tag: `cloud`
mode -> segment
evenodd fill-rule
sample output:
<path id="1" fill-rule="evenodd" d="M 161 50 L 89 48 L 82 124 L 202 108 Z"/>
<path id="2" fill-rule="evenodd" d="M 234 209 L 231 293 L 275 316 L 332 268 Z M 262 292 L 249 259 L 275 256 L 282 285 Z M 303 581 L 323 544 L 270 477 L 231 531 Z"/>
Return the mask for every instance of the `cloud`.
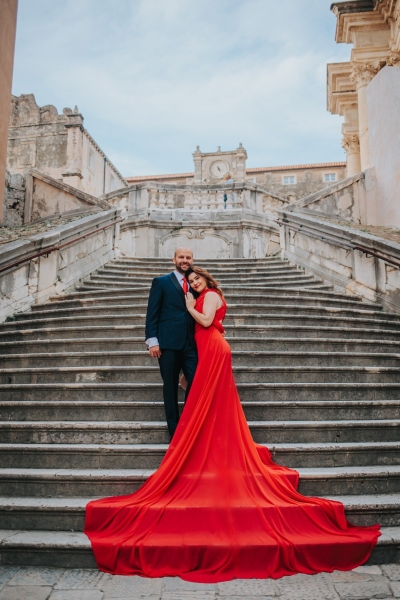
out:
<path id="1" fill-rule="evenodd" d="M 198 143 L 205 152 L 220 146 L 229 150 L 242 141 L 248 152 L 250 166 L 341 160 L 343 155 L 340 145 L 340 121 L 327 113 L 325 96 L 326 62 L 345 60 L 350 49 L 334 44 L 335 19 L 329 11 L 330 2 L 325 0 L 222 0 L 167 0 L 126 0 L 112 1 L 80 0 L 20 0 L 14 79 L 14 94 L 34 92 L 39 104 L 54 103 L 58 109 L 77 104 L 85 117 L 85 126 L 124 175 L 188 171 L 192 170 L 192 152 Z"/>

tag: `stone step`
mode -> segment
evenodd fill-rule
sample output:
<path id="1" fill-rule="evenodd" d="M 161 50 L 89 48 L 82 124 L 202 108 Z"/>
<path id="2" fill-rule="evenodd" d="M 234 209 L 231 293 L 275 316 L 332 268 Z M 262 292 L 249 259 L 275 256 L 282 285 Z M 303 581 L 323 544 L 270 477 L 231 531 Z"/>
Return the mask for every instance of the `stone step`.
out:
<path id="1" fill-rule="evenodd" d="M 167 449 L 167 444 L 103 443 L 21 443 L 4 443 L 0 443 L 0 459 L 2 468 L 35 468 L 39 463 L 43 469 L 137 469 L 141 468 L 152 469 L 158 468 Z M 395 441 L 387 442 L 349 442 L 345 443 L 317 442 L 310 443 L 302 442 L 281 442 L 267 445 L 271 451 L 275 462 L 292 468 L 307 467 L 339 467 L 400 465 L 400 441 Z"/>
<path id="2" fill-rule="evenodd" d="M 345 295 L 333 292 L 331 287 L 325 285 L 326 289 L 317 289 L 285 287 L 265 286 L 260 290 L 254 289 L 252 292 L 252 299 L 285 295 L 290 295 L 291 298 L 302 297 L 317 299 L 335 300 L 340 301 L 361 303 L 361 298 L 355 295 Z M 101 288 L 95 289 L 89 286 L 90 281 L 86 281 L 83 285 L 78 285 L 75 292 L 59 296 L 55 295 L 50 297 L 50 301 L 60 301 L 73 299 L 96 298 L 100 298 L 116 296 L 121 297 L 132 297 L 141 296 L 147 300 L 149 289 L 144 290 L 143 287 L 132 286 L 130 287 Z M 242 291 L 230 286 L 224 289 L 224 293 L 227 299 L 232 298 L 236 298 L 243 299 L 245 296 Z M 369 307 L 371 304 L 364 301 L 362 304 Z M 374 304 L 371 306 L 379 306 Z"/>
<path id="3" fill-rule="evenodd" d="M 342 340 L 351 339 L 379 340 L 383 339 L 396 341 L 400 339 L 399 332 L 395 329 L 390 329 L 378 327 L 345 327 L 337 326 L 297 325 L 289 324 L 285 321 L 284 326 L 278 324 L 272 325 L 225 325 L 227 338 L 233 336 L 239 339 L 258 336 L 260 339 L 279 336 L 283 338 L 304 337 L 327 338 L 331 336 Z M 145 335 L 144 326 L 140 325 L 119 324 L 115 325 L 73 325 L 26 328 L 24 323 L 18 323 L 19 326 L 9 330 L 0 328 L 0 344 L 2 349 L 4 342 L 20 340 L 47 340 L 53 338 L 64 339 L 80 337 L 98 338 L 111 337 L 115 339 L 137 337 L 141 337 L 144 345 Z"/>
<path id="4" fill-rule="evenodd" d="M 0 470 L 0 495 L 10 497 L 104 497 L 134 493 L 154 471 L 143 469 L 90 469 L 34 469 L 12 468 Z M 377 466 L 306 468 L 299 468 L 300 477 L 299 492 L 304 495 L 314 496 L 347 495 L 396 494 L 400 493 L 400 465 L 389 465 L 384 467 Z"/>
<path id="5" fill-rule="evenodd" d="M 245 304 L 228 304 L 228 314 L 241 315 L 253 315 L 259 316 L 265 314 L 307 314 L 311 316 L 335 316 L 361 318 L 369 318 L 400 323 L 400 315 L 383 312 L 375 310 L 362 309 L 358 307 L 354 308 L 322 307 L 314 305 L 300 303 L 296 306 L 281 303 L 267 304 L 259 304 L 250 302 Z M 133 304 L 104 304 L 87 306 L 71 307 L 56 306 L 52 309 L 36 310 L 31 312 L 19 313 L 13 316 L 18 321 L 25 320 L 67 317 L 79 317 L 105 315 L 120 315 L 128 319 L 132 315 L 145 317 L 147 309 L 147 304 L 131 303 Z"/>
<path id="6" fill-rule="evenodd" d="M 263 274 L 272 274 L 278 272 L 293 272 L 304 273 L 304 270 L 288 263 L 274 263 L 267 265 L 250 266 L 247 268 L 230 266 L 222 267 L 212 267 L 212 275 L 217 279 L 222 276 L 236 275 L 241 276 L 245 276 Z M 152 278 L 165 275 L 174 271 L 171 267 L 165 269 L 155 266 L 139 265 L 129 266 L 109 263 L 103 267 L 99 268 L 95 273 L 131 275 L 142 275 L 146 277 Z"/>
<path id="7" fill-rule="evenodd" d="M 68 421 L 72 420 L 87 421 L 161 421 L 165 420 L 164 405 L 162 401 L 121 401 L 115 400 L 109 401 L 87 400 L 64 401 L 40 400 L 33 401 L 23 400 L 12 401 L 7 399 L 0 402 L 0 420 L 5 421 L 25 421 L 28 417 L 30 421 Z M 312 421 L 341 419 L 342 420 L 397 420 L 400 413 L 400 400 L 323 400 L 304 401 L 291 400 L 247 401 L 242 403 L 246 418 L 251 421 L 276 420 Z M 183 401 L 179 407 L 183 410 Z"/>
<path id="8" fill-rule="evenodd" d="M 256 277 L 243 275 L 219 277 L 218 280 L 222 288 L 225 285 L 237 286 L 246 285 L 252 287 L 258 288 L 265 284 L 271 283 L 276 284 L 288 282 L 289 283 L 296 281 L 303 282 L 322 283 L 312 275 L 306 275 L 302 272 L 297 271 L 285 272 L 281 271 L 273 275 L 269 275 L 263 274 Z M 107 274 L 96 272 L 91 278 L 91 282 L 99 282 L 121 284 L 129 283 L 131 285 L 145 286 L 149 287 L 153 278 L 140 275 L 136 276 L 132 275 Z"/>
<path id="9" fill-rule="evenodd" d="M 356 383 L 396 383 L 400 384 L 400 367 L 374 366 L 309 366 L 305 365 L 287 366 L 276 365 L 272 366 L 242 366 L 238 365 L 233 368 L 236 383 L 279 383 L 283 381 L 287 383 Z M 159 383 L 160 375 L 158 364 L 152 366 L 107 366 L 98 365 L 92 366 L 58 366 L 11 368 L 0 369 L 0 384 L 7 384 L 76 383 L 92 382 L 96 383 Z"/>
<path id="10" fill-rule="evenodd" d="M 52 301 L 46 304 L 38 304 L 31 307 L 32 313 L 38 312 L 51 311 L 59 308 L 61 309 L 87 307 L 95 307 L 105 305 L 110 307 L 116 305 L 129 305 L 147 307 L 148 293 L 140 293 L 114 294 L 103 292 L 99 297 L 86 294 L 78 295 L 73 294 L 62 297 L 53 296 Z M 279 294 L 273 295 L 269 293 L 255 299 L 253 296 L 249 298 L 249 307 L 261 302 L 265 305 L 275 306 L 279 304 L 296 307 L 300 304 L 311 305 L 315 307 L 329 308 L 356 309 L 378 312 L 383 311 L 381 306 L 344 298 L 340 300 L 336 298 L 328 298 L 316 294 L 313 296 L 295 294 L 297 295 Z M 239 305 L 243 300 L 243 294 L 224 295 L 229 305 Z"/>
<path id="11" fill-rule="evenodd" d="M 276 367 L 289 366 L 314 366 L 347 367 L 352 366 L 375 367 L 400 367 L 400 353 L 356 352 L 321 352 L 243 351 L 232 351 L 233 366 L 257 367 L 262 366 Z M 6 354 L 0 355 L 0 369 L 14 368 L 53 367 L 59 366 L 68 367 L 93 366 L 157 366 L 156 361 L 150 357 L 147 350 L 137 351 L 126 351 L 122 350 L 112 351 L 105 349 L 101 351 L 93 352 L 72 351 L 72 346 L 69 351 L 59 352 L 45 352 Z"/>
<path id="12" fill-rule="evenodd" d="M 238 281 L 255 282 L 266 279 L 285 277 L 291 275 L 310 277 L 310 275 L 306 275 L 303 271 L 291 266 L 279 266 L 260 269 L 255 269 L 251 271 L 234 269 L 228 270 L 213 271 L 213 275 L 219 282 L 226 281 L 230 281 L 234 282 Z M 109 277 L 114 279 L 127 279 L 140 282 L 146 281 L 150 284 L 155 277 L 167 275 L 168 273 L 157 270 L 152 272 L 144 268 L 140 270 L 134 269 L 124 269 L 104 267 L 99 269 L 91 276 L 95 278 L 99 276 Z"/>
<path id="13" fill-rule="evenodd" d="M 400 342 L 386 339 L 354 339 L 302 337 L 293 338 L 267 337 L 261 333 L 260 337 L 225 337 L 234 352 L 263 352 L 280 353 L 284 352 L 309 353 L 314 351 L 318 354 L 337 352 L 348 354 L 355 352 L 359 355 L 365 355 L 367 360 L 369 354 L 382 353 L 396 354 L 400 352 Z M 63 337 L 45 338 L 41 340 L 29 339 L 27 334 L 26 337 L 16 341 L 2 341 L 1 346 L 2 355 L 21 353 L 27 353 L 31 355 L 48 351 L 56 353 L 57 349 L 61 352 L 70 352 L 75 350 L 81 352 L 100 352 L 104 354 L 111 352 L 134 352 L 145 351 L 144 336 L 119 338 L 113 336 L 107 337 L 76 337 L 67 338 Z M 59 332 L 64 334 L 64 329 Z M 13 333 L 11 337 L 15 337 Z"/>
<path id="14" fill-rule="evenodd" d="M 73 401 L 80 400 L 83 396 L 86 400 L 107 401 L 111 400 L 122 401 L 159 401 L 162 397 L 162 383 L 92 383 L 80 383 L 0 384 L 0 401 L 8 400 L 12 401 L 27 400 Z M 267 401 L 272 400 L 291 401 L 310 401 L 325 398 L 329 400 L 391 400 L 400 398 L 400 383 L 328 383 L 294 383 L 280 382 L 278 383 L 238 383 L 237 387 L 242 401 Z"/>
<path id="15" fill-rule="evenodd" d="M 242 268 L 274 264 L 287 264 L 290 262 L 286 259 L 281 259 L 280 257 L 270 256 L 271 257 L 255 258 L 231 258 L 227 259 L 223 258 L 211 259 L 197 259 L 195 264 L 204 268 L 215 266 L 233 266 Z M 119 264 L 123 265 L 152 266 L 159 266 L 165 269 L 174 269 L 174 264 L 172 260 L 168 258 L 148 257 L 119 257 L 110 261 L 109 265 Z"/>
<path id="16" fill-rule="evenodd" d="M 2 565 L 21 565 L 44 566 L 68 568 L 80 568 L 95 569 L 96 565 L 88 538 L 82 532 L 60 531 L 29 531 L 19 532 L 11 531 L 3 531 L 0 540 L 0 559 Z M 382 528 L 382 534 L 369 559 L 367 564 L 386 564 L 399 562 L 400 554 L 400 527 Z"/>
<path id="17" fill-rule="evenodd" d="M 1 532 L 0 545 L 0 559 L 2 565 L 24 565 L 87 569 L 95 569 L 96 565 L 88 538 L 82 532 L 60 531 L 29 531 L 19 532 L 10 530 Z M 386 564 L 399 562 L 400 554 L 400 527 L 382 528 L 382 534 L 367 564 Z"/>
<path id="18" fill-rule="evenodd" d="M 169 434 L 164 421 L 96 421 L 25 421 L 0 421 L 1 443 L 17 444 L 156 444 L 169 442 Z M 369 420 L 305 421 L 250 421 L 249 426 L 255 442 L 272 444 L 283 443 L 296 443 L 321 442 L 325 443 L 366 442 L 379 441 L 383 442 L 399 440 L 400 420 Z"/>
<path id="19" fill-rule="evenodd" d="M 243 291 L 245 294 L 247 290 L 256 291 L 263 291 L 269 288 L 282 289 L 289 289 L 292 287 L 299 289 L 309 288 L 314 290 L 331 290 L 331 286 L 319 283 L 312 279 L 311 276 L 306 277 L 302 276 L 294 276 L 290 278 L 276 278 L 271 282 L 264 282 L 248 284 L 238 283 L 223 284 L 223 289 L 224 293 L 228 291 Z M 94 289 L 104 289 L 111 288 L 115 289 L 122 288 L 131 288 L 134 283 L 127 281 L 117 281 L 114 279 L 102 277 L 93 278 L 89 281 L 85 282 L 79 289 L 87 290 Z M 148 281 L 141 283 L 137 282 L 133 286 L 139 290 L 148 291 L 149 287 Z"/>
<path id="20" fill-rule="evenodd" d="M 38 498 L 22 497 L 18 498 L 1 497 L 0 502 L 0 519 L 2 523 L 3 529 L 17 531 L 23 529 L 33 531 L 42 530 L 53 531 L 72 531 L 79 532 L 83 531 L 85 517 L 86 505 L 92 498 Z M 400 494 L 380 494 L 378 495 L 348 496 L 331 496 L 330 499 L 342 502 L 345 506 L 347 518 L 355 525 L 369 526 L 379 522 L 382 527 L 400 527 L 400 515 L 398 509 Z"/>
<path id="21" fill-rule="evenodd" d="M 321 327 L 325 326 L 360 328 L 391 330 L 400 336 L 400 319 L 385 318 L 386 313 L 377 313 L 372 316 L 366 317 L 362 315 L 358 316 L 347 316 L 339 314 L 309 314 L 305 311 L 297 313 L 291 312 L 253 314 L 249 313 L 228 313 L 224 321 L 224 326 L 227 331 L 230 325 L 236 328 L 242 326 L 250 327 L 254 326 L 277 326 L 287 328 L 295 326 L 303 327 L 308 325 Z M 11 331 L 29 327 L 33 329 L 55 326 L 60 327 L 68 327 L 72 324 L 86 324 L 90 327 L 104 325 L 135 325 L 144 327 L 146 315 L 127 312 L 123 314 L 107 313 L 91 314 L 68 316 L 53 316 L 49 315 L 36 317 L 32 317 L 32 313 L 23 314 L 20 319 L 0 324 L 0 334 Z"/>

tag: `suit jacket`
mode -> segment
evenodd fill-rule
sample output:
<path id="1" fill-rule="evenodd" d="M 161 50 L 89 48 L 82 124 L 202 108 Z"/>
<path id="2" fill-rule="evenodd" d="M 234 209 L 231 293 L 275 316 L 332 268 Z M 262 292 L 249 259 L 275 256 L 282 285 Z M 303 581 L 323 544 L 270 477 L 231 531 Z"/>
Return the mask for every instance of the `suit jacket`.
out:
<path id="1" fill-rule="evenodd" d="M 148 306 L 146 318 L 146 323 L 145 340 L 154 337 L 158 338 L 159 344 L 161 349 L 181 350 L 188 339 L 195 349 L 194 333 L 195 321 L 186 308 L 185 298 L 183 290 L 174 273 L 154 278 L 152 284 L 148 301 Z"/>

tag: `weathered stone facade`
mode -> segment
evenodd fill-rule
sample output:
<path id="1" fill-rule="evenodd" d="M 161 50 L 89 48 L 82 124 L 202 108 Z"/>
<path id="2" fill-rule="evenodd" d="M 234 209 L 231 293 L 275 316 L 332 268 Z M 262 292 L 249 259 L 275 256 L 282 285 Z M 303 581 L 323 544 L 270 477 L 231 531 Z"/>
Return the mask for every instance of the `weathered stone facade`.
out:
<path id="1" fill-rule="evenodd" d="M 24 222 L 25 200 L 25 178 L 20 174 L 14 174 L 12 175 L 8 172 L 6 172 L 6 176 L 4 200 L 4 225 L 8 227 L 14 227 L 22 225 Z"/>
<path id="2" fill-rule="evenodd" d="M 244 181 L 250 184 L 258 184 L 266 187 L 273 192 L 290 201 L 298 199 L 321 190 L 332 183 L 346 179 L 346 162 L 339 162 L 271 167 L 248 168 L 244 165 L 245 175 L 238 177 L 235 172 L 236 166 L 232 169 L 236 152 L 220 152 L 220 160 L 227 162 L 227 171 L 231 174 L 234 181 L 239 182 Z M 204 173 L 204 182 L 215 183 L 210 175 L 207 178 L 207 165 L 201 166 L 195 164 L 195 172 L 167 175 L 160 175 L 129 177 L 125 178 L 129 184 L 138 184 L 148 181 L 154 181 L 167 184 L 190 185 L 195 183 L 195 176 L 196 168 L 199 173 Z M 212 157 L 215 163 L 218 158 L 218 153 L 199 153 L 204 157 Z M 196 153 L 194 153 L 195 163 L 196 163 Z"/>
<path id="3" fill-rule="evenodd" d="M 33 94 L 24 94 L 18 97 L 12 97 L 8 144 L 7 167 L 12 174 L 23 174 L 28 168 L 34 168 L 54 178 L 92 195 L 97 196 L 128 185 L 125 180 L 83 126 L 83 118 L 78 109 L 64 108 L 60 115 L 53 105 L 38 107 Z"/>

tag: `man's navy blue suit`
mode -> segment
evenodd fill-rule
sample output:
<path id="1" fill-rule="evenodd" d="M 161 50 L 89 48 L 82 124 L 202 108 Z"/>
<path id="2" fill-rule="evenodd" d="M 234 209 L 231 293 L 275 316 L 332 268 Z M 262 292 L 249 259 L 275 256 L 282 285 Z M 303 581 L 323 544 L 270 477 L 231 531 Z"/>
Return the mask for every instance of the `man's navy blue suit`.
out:
<path id="1" fill-rule="evenodd" d="M 150 292 L 147 311 L 145 339 L 157 337 L 162 355 L 158 360 L 163 381 L 163 395 L 167 424 L 171 436 L 173 436 L 179 420 L 178 395 L 179 374 L 182 370 L 188 383 L 185 398 L 187 398 L 197 365 L 197 352 L 194 337 L 195 321 L 186 308 L 184 292 L 174 273 L 154 278 Z"/>

